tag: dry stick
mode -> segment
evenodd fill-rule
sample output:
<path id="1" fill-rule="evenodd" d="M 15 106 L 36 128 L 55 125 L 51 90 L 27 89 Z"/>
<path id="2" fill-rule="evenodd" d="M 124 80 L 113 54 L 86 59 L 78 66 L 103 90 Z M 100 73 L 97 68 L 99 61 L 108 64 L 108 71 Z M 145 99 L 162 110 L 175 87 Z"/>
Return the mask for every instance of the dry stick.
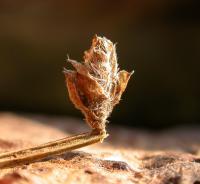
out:
<path id="1" fill-rule="evenodd" d="M 74 136 L 70 136 L 59 140 L 54 141 L 38 146 L 27 149 L 16 151 L 4 153 L 0 154 L 0 168 L 6 168 L 13 167 L 19 165 L 30 163 L 34 161 L 39 160 L 45 158 L 49 156 L 61 154 L 67 151 L 73 150 L 79 148 L 99 142 L 103 142 L 101 141 L 108 136 L 106 133 L 100 133 L 96 134 L 92 132 L 86 132 L 88 133 L 79 134 Z"/>

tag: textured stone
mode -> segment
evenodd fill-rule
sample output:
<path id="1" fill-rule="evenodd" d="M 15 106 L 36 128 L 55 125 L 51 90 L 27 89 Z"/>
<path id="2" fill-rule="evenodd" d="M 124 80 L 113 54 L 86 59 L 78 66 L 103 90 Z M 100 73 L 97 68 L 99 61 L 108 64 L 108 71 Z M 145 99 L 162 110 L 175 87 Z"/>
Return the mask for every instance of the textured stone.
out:
<path id="1" fill-rule="evenodd" d="M 147 132 L 133 129 L 133 130 L 120 127 L 114 127 L 109 130 L 110 137 L 103 143 L 90 146 L 63 154 L 64 155 L 50 157 L 30 164 L 24 165 L 9 169 L 0 169 L 0 184 L 23 183 L 39 183 L 43 184 L 50 183 L 58 184 L 67 183 L 118 183 L 151 183 L 160 184 L 164 183 L 168 184 L 189 183 L 196 184 L 200 183 L 200 159 L 199 155 L 200 133 L 199 135 L 200 128 L 196 127 L 192 128 L 179 128 L 158 133 Z M 24 148 L 61 138 L 73 134 L 89 130 L 85 124 L 78 120 L 70 118 L 64 118 L 37 116 L 22 116 L 6 113 L 2 113 L 0 116 L 0 152 Z"/>

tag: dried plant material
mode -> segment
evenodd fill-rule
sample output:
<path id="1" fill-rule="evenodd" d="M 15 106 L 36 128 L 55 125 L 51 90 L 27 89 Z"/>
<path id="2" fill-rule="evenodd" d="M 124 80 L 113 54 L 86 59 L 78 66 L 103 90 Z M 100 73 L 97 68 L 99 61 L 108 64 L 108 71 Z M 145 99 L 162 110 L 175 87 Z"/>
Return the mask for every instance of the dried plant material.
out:
<path id="1" fill-rule="evenodd" d="M 61 154 L 67 151 L 72 150 L 92 144 L 103 141 L 103 139 L 107 137 L 105 126 L 106 120 L 113 108 L 120 100 L 121 96 L 125 89 L 132 73 L 129 73 L 123 70 L 119 72 L 115 47 L 112 42 L 104 37 L 103 38 L 95 36 L 92 42 L 91 48 L 85 52 L 83 63 L 79 63 L 73 60 L 67 59 L 74 67 L 77 71 L 65 70 L 65 74 L 70 98 L 77 108 L 83 112 L 86 118 L 87 123 L 92 127 L 93 131 L 90 133 L 84 133 L 58 140 L 34 147 L 17 151 L 0 154 L 0 168 L 14 167 L 18 165 L 30 163 L 37 160 L 53 155 Z"/>
<path id="2" fill-rule="evenodd" d="M 104 37 L 99 37 L 95 35 L 92 41 L 92 45 L 90 49 L 84 53 L 84 59 L 83 63 L 77 62 L 68 58 L 68 61 L 72 64 L 75 69 L 75 71 L 65 69 L 64 72 L 66 77 L 66 81 L 69 94 L 71 100 L 74 104 L 76 108 L 81 110 L 84 115 L 85 115 L 86 121 L 91 127 L 91 128 L 100 132 L 105 132 L 105 126 L 108 117 L 112 111 L 114 106 L 120 101 L 121 96 L 125 89 L 129 80 L 129 79 L 133 72 L 130 73 L 124 70 L 119 71 L 117 60 L 116 49 L 114 44 L 109 40 Z"/>
<path id="3" fill-rule="evenodd" d="M 67 137 L 62 139 L 50 142 L 34 147 L 17 151 L 2 153 L 0 155 L 0 169 L 2 168 L 6 168 L 13 167 L 19 165 L 30 163 L 34 161 L 42 159 L 50 156 L 55 155 L 61 154 L 67 151 L 69 151 L 99 142 L 100 142 L 108 135 L 101 133 L 103 134 L 97 134 L 89 132 L 90 133 L 85 133 Z"/>

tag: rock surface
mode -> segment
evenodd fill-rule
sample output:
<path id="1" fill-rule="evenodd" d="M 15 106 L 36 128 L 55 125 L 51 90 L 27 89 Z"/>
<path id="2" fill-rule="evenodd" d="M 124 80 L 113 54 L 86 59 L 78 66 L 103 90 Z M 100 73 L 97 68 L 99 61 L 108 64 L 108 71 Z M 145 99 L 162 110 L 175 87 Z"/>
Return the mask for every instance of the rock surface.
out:
<path id="1" fill-rule="evenodd" d="M 8 169 L 0 169 L 0 184 L 23 183 L 34 183 L 45 184 L 50 183 L 54 184 L 71 183 L 97 183 L 101 184 L 120 183 L 131 183 L 174 184 L 182 183 L 185 184 L 200 184 L 200 178 L 200 127 L 186 128 L 179 128 L 162 132 L 147 132 L 133 129 L 133 130 L 120 127 L 114 127 L 109 130 L 110 137 L 102 144 L 98 144 L 90 146 L 77 150 L 66 153 L 62 155 L 44 159 L 30 164 Z M 0 152 L 15 150 L 36 145 L 64 137 L 70 135 L 88 131 L 86 124 L 78 120 L 70 118 L 47 117 L 41 116 L 23 116 L 7 113 L 0 113 Z"/>

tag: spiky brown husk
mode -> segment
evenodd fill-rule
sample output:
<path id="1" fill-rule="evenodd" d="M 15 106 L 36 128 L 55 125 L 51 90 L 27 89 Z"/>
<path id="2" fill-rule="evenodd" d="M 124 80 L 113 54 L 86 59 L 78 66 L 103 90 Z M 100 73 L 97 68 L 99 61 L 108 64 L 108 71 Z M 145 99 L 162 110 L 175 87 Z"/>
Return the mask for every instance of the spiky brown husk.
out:
<path id="1" fill-rule="evenodd" d="M 81 63 L 75 61 L 68 58 L 68 61 L 72 64 L 75 69 L 75 71 L 65 69 L 64 71 L 66 79 L 66 82 L 69 94 L 71 100 L 74 104 L 76 108 L 80 109 L 85 116 L 87 122 L 91 127 L 93 129 L 100 131 L 105 131 L 105 125 L 108 117 L 112 111 L 114 106 L 120 101 L 121 96 L 125 89 L 132 73 L 130 73 L 124 70 L 119 71 L 118 67 L 116 51 L 115 45 L 109 40 L 104 37 L 99 37 L 95 35 L 92 41 L 92 45 L 90 49 L 84 53 L 84 61 Z"/>

